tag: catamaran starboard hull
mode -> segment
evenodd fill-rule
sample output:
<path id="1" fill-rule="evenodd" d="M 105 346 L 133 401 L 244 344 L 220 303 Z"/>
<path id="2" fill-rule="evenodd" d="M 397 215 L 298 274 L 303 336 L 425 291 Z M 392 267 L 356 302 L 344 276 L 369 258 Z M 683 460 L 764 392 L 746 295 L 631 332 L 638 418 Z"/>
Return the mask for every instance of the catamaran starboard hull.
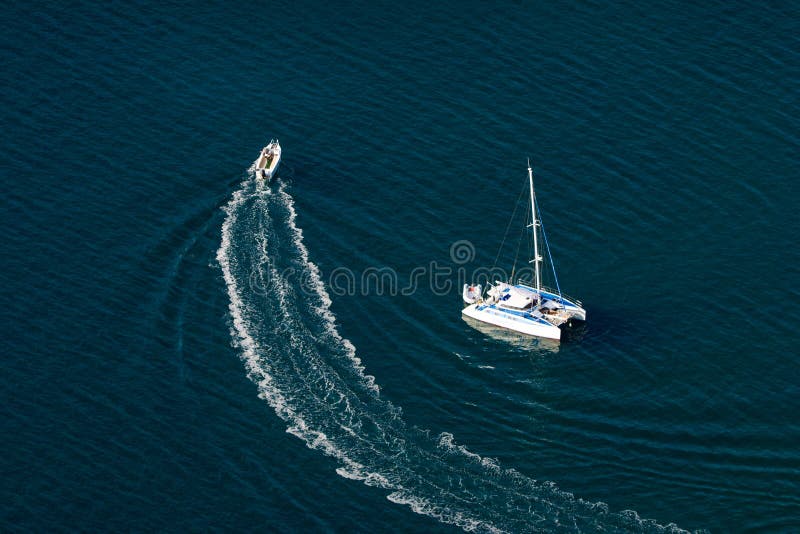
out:
<path id="1" fill-rule="evenodd" d="M 462 314 L 479 321 L 525 334 L 538 337 L 556 340 L 560 340 L 562 331 L 559 327 L 537 319 L 524 312 L 510 312 L 501 308 L 483 303 L 477 303 L 467 306 L 462 310 Z"/>

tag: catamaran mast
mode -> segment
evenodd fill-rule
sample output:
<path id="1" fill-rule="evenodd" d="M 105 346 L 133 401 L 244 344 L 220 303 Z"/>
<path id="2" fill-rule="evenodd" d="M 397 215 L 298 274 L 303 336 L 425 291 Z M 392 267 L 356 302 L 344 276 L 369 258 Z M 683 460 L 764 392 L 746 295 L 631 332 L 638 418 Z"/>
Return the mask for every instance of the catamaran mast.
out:
<path id="1" fill-rule="evenodd" d="M 534 256 L 530 263 L 534 263 L 535 267 L 535 289 L 539 292 L 541 291 L 540 270 L 540 263 L 542 259 L 539 253 L 537 233 L 537 229 L 538 223 L 536 211 L 536 206 L 533 183 L 532 169 L 530 165 L 530 160 L 528 160 L 528 169 L 530 189 L 532 216 L 532 221 L 531 225 L 533 229 L 534 252 Z"/>

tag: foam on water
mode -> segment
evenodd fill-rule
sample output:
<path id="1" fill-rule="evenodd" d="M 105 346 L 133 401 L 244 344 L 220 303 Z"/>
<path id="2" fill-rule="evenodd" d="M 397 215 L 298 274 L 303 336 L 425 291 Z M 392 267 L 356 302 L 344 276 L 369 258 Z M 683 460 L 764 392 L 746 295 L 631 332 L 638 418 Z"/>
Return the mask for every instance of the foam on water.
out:
<path id="1" fill-rule="evenodd" d="M 330 299 L 317 266 L 310 260 L 301 229 L 297 226 L 295 205 L 283 182 L 271 187 L 254 181 L 252 170 L 226 206 L 217 258 L 227 288 L 233 344 L 239 348 L 249 378 L 257 385 L 259 394 L 287 424 L 287 432 L 340 463 L 336 471 L 339 476 L 389 491 L 387 499 L 405 505 L 415 512 L 470 531 L 556 531 L 573 529 L 643 531 L 679 531 L 675 525 L 661 526 L 639 518 L 634 512 L 611 514 L 603 503 L 587 503 L 547 482 L 539 482 L 457 444 L 453 435 L 444 431 L 437 436 L 405 424 L 400 409 L 383 399 L 373 377 L 367 374 L 354 346 L 339 334 Z M 300 271 L 307 286 L 300 287 L 288 273 L 287 266 Z"/>
<path id="2" fill-rule="evenodd" d="M 347 354 L 351 358 L 356 369 L 363 374 L 364 368 L 361 361 L 356 355 L 355 348 L 350 341 L 340 335 L 335 325 L 335 318 L 330 310 L 331 300 L 322 280 L 318 266 L 310 261 L 308 251 L 303 241 L 303 232 L 296 224 L 296 213 L 293 200 L 285 189 L 285 184 L 280 182 L 278 192 L 284 205 L 290 214 L 286 224 L 291 230 L 294 240 L 294 244 L 299 252 L 303 263 L 308 269 L 317 302 L 313 310 L 324 319 L 326 332 L 346 349 Z M 369 387 L 378 393 L 379 389 L 373 376 L 364 374 L 363 377 Z"/>

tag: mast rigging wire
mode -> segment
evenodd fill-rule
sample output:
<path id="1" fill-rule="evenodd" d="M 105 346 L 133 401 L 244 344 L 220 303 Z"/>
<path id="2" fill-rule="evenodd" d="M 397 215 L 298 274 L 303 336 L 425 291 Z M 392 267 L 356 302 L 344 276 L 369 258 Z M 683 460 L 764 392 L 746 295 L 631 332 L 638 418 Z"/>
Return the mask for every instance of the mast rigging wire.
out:
<path id="1" fill-rule="evenodd" d="M 536 208 L 539 213 L 540 225 L 542 229 L 542 234 L 545 242 L 547 253 L 553 274 L 560 301 L 563 305 L 563 299 L 560 288 L 555 268 L 545 230 L 542 220 L 541 213 L 538 203 L 538 199 L 535 199 L 536 204 Z M 534 229 L 535 232 L 535 226 Z"/>
<path id="2" fill-rule="evenodd" d="M 501 253 L 509 231 L 514 219 L 518 206 L 523 195 L 525 191 L 524 185 L 517 200 L 514 207 L 511 218 L 506 228 L 505 232 L 492 267 L 492 271 L 496 267 L 498 259 Z"/>

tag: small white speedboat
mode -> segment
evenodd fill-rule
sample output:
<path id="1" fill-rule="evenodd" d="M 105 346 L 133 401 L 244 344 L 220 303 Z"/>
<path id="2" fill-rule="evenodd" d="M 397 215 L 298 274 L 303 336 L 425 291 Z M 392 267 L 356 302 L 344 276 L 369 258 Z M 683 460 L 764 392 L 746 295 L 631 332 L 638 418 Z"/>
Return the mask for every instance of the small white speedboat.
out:
<path id="1" fill-rule="evenodd" d="M 260 179 L 270 180 L 277 170 L 280 163 L 281 155 L 281 148 L 278 140 L 274 139 L 263 148 L 255 164 L 256 177 Z"/>

